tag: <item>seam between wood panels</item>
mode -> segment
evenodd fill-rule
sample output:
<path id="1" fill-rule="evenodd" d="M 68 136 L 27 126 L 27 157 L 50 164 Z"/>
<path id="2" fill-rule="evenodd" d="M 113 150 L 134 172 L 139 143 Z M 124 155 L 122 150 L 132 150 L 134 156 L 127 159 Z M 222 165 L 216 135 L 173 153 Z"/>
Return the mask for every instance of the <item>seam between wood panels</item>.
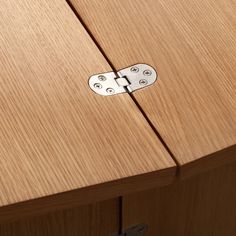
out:
<path id="1" fill-rule="evenodd" d="M 138 102 L 135 97 L 131 92 L 130 94 L 129 94 L 135 104 L 138 108 L 140 112 L 141 112 L 143 116 L 158 138 L 163 146 L 164 146 L 166 150 L 169 154 L 177 166 L 177 167 L 179 166 L 181 165 L 179 163 L 172 152 L 158 131 L 153 124 L 149 118 L 146 114 L 142 107 Z M 178 168 L 177 168 L 177 172 L 178 172 Z"/>
<path id="2" fill-rule="evenodd" d="M 161 142 L 177 166 L 180 166 L 179 162 L 177 160 L 172 152 L 160 134 L 150 120 L 141 106 L 136 99 L 133 94 L 130 93 L 129 95 L 144 117 L 147 122 Z M 74 7 L 70 0 L 65 0 L 82 25 L 89 35 L 97 47 L 108 63 L 114 72 L 117 74 L 115 66 L 114 66 L 109 58 L 106 54 L 105 52 L 91 32 L 83 20 Z"/>
<path id="3" fill-rule="evenodd" d="M 129 95 L 133 101 L 134 103 L 142 114 L 145 120 L 146 120 L 153 131 L 171 157 L 175 163 L 177 167 L 176 170 L 176 176 L 179 176 L 179 170 L 178 166 L 180 166 L 179 162 L 177 160 L 172 152 L 164 140 L 151 121 L 148 117 L 143 109 L 136 99 L 133 94 L 130 93 Z M 87 32 L 90 37 L 93 41 L 96 46 L 114 72 L 117 75 L 117 71 L 115 67 L 105 52 L 91 32 L 83 20 L 74 7 L 70 0 L 65 0 L 73 12 L 84 28 Z M 123 198 L 124 197 L 120 196 L 118 202 L 119 200 L 119 226 L 118 233 L 121 234 L 123 233 Z"/>
<path id="4" fill-rule="evenodd" d="M 99 50 L 110 66 L 115 73 L 117 74 L 115 66 L 114 66 L 109 58 L 94 36 L 85 23 L 82 18 L 78 13 L 71 2 L 69 1 L 71 0 L 65 0 L 77 18 L 80 22 L 91 38 Z M 158 131 L 152 123 L 141 106 L 133 95 L 133 94 L 130 93 L 129 95 L 144 117 L 147 122 L 161 142 L 164 147 L 171 157 L 177 166 L 180 166 L 179 162 L 177 160 L 172 152 Z M 178 172 L 178 167 L 177 169 L 177 171 Z M 176 175 L 178 174 L 177 172 L 176 174 Z"/>
<path id="5" fill-rule="evenodd" d="M 95 38 L 92 33 L 84 22 L 83 20 L 76 10 L 73 5 L 70 1 L 71 0 L 65 0 L 75 15 L 82 25 L 89 35 L 90 37 L 93 41 L 101 53 L 108 63 L 109 65 L 116 74 L 116 70 L 115 68 L 111 62 L 111 61 L 106 54 Z"/>

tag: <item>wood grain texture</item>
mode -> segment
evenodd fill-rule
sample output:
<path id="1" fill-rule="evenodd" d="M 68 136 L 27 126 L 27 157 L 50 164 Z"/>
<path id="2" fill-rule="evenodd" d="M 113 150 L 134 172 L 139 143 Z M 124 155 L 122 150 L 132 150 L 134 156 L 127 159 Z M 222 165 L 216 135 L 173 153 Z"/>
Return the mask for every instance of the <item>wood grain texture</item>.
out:
<path id="1" fill-rule="evenodd" d="M 119 206 L 118 199 L 112 199 L 104 202 L 96 203 L 90 205 L 86 205 L 76 208 L 53 212 L 45 215 L 40 215 L 29 218 L 21 219 L 20 220 L 0 225 L 0 235 L 3 236 L 81 236 L 107 236 L 117 234 L 119 230 Z"/>
<path id="2" fill-rule="evenodd" d="M 173 182 L 174 168 L 166 169 L 159 171 L 153 171 L 153 172 L 126 178 L 116 180 L 97 185 L 90 186 L 85 188 L 72 189 L 72 190 L 43 197 L 37 199 L 33 198 L 33 199 L 4 206 L 0 208 L 0 222 L 10 222 L 18 219 L 22 217 L 30 217 L 36 214 L 41 214 L 46 213 L 60 209 L 65 209 L 78 207 L 78 206 L 113 198 L 126 194 L 130 193 L 154 188 L 158 186 L 170 184 L 168 183 Z"/>
<path id="3" fill-rule="evenodd" d="M 162 184 L 155 174 L 162 170 L 160 175 L 163 179 L 171 181 L 174 175 L 174 163 L 144 118 L 128 95 L 105 97 L 94 94 L 89 88 L 87 83 L 90 75 L 111 70 L 109 66 L 65 1 L 28 0 L 16 1 L 10 0 L 1 2 L 0 9 L 0 156 L 0 214 L 4 219 L 6 207 L 12 204 L 11 213 L 14 217 L 14 209 L 19 210 L 17 203 L 53 195 L 55 204 L 66 205 L 68 198 L 75 203 L 72 190 L 83 189 L 75 194 L 80 201 L 87 196 L 86 187 L 93 187 L 93 195 L 89 200 L 96 201 L 96 190 L 108 198 L 115 192 L 118 196 L 120 191 L 128 190 L 121 180 L 125 179 L 125 183 L 135 184 L 135 179 L 138 175 L 138 180 L 145 180 L 145 174 L 154 173 L 157 184 Z M 30 207 L 26 211 L 33 209 L 38 210 L 43 207 L 38 205 L 34 209 L 34 204 L 31 200 Z M 45 207 L 50 208 L 51 202 L 44 199 Z M 62 192 L 68 193 L 66 198 L 60 197 Z M 111 195 L 109 182 L 114 183 Z M 98 189 L 103 184 L 104 188 Z"/>
<path id="4" fill-rule="evenodd" d="M 203 174 L 197 175 L 182 181 L 177 181 L 173 184 L 168 186 L 125 196 L 123 199 L 123 222 L 125 228 L 139 223 L 144 223 L 148 224 L 149 228 L 147 236 L 168 236 L 172 235 L 179 236 L 210 236 L 234 236 L 236 233 L 236 226 L 235 222 L 236 216 L 236 190 L 235 186 L 236 180 L 236 162 L 217 168 Z"/>
<path id="5" fill-rule="evenodd" d="M 154 85 L 145 90 L 137 91 L 134 96 L 176 158 L 180 165 L 188 164 L 207 156 L 223 161 L 227 161 L 227 157 L 221 155 L 219 151 L 226 149 L 235 149 L 236 139 L 236 21 L 236 2 L 231 0 L 190 0 L 177 1 L 173 0 L 129 0 L 125 1 L 105 0 L 100 1 L 94 0 L 89 1 L 83 0 L 70 0 L 87 27 L 91 32 L 117 70 L 131 64 L 142 62 L 150 64 L 158 70 L 160 80 Z M 202 165 L 213 164 L 207 161 L 201 161 Z M 191 167 L 199 164 L 195 162 Z"/>

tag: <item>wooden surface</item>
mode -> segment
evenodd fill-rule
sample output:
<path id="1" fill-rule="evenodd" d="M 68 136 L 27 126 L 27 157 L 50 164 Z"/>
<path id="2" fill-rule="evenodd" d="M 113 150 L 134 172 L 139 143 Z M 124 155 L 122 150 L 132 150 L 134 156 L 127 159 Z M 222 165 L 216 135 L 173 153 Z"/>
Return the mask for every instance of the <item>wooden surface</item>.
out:
<path id="1" fill-rule="evenodd" d="M 236 180 L 236 162 L 223 166 L 200 175 L 198 175 L 183 181 L 178 181 L 171 185 L 157 189 L 154 189 L 126 196 L 123 199 L 123 225 L 126 227 L 140 223 L 144 223 L 148 224 L 149 230 L 146 236 L 168 236 L 172 235 L 179 236 L 210 236 L 234 236 L 236 232 L 236 226 L 235 222 L 236 216 L 236 190 L 235 186 Z"/>
<path id="2" fill-rule="evenodd" d="M 37 214 L 41 214 L 46 213 L 60 209 L 76 208 L 78 206 L 113 198 L 126 194 L 139 191 L 150 189 L 159 186 L 167 184 L 173 182 L 174 168 L 170 168 L 172 169 L 172 175 L 170 170 L 154 171 L 150 173 L 146 173 L 141 175 L 134 176 L 131 178 L 118 179 L 114 181 L 109 182 L 84 188 L 73 189 L 69 191 L 35 199 L 33 199 L 4 206 L 0 208 L 0 222 L 10 222 L 18 219 L 24 217 L 28 217 L 33 216 Z"/>
<path id="3" fill-rule="evenodd" d="M 90 75 L 111 70 L 109 66 L 65 1 L 27 0 L 18 1 L 10 0 L 1 2 L 0 11 L 0 166 L 0 214 L 2 218 L 9 215 L 4 211 L 6 207 L 12 204 L 10 213 L 14 216 L 14 208 L 21 214 L 17 203 L 53 195 L 54 201 L 47 204 L 34 207 L 34 202 L 30 202 L 30 208 L 25 211 L 36 210 L 42 210 L 43 206 L 51 207 L 59 203 L 55 200 L 60 199 L 60 205 L 66 206 L 68 198 L 74 203 L 78 199 L 86 199 L 86 187 L 93 187 L 93 195 L 90 200 L 97 201 L 96 190 L 103 191 L 103 198 L 111 197 L 110 189 L 118 195 L 130 184 L 135 185 L 135 180 L 142 182 L 146 177 L 155 176 L 156 183 L 163 184 L 158 177 L 158 172 L 165 183 L 171 181 L 175 173 L 174 163 L 138 109 L 128 95 L 123 95 L 108 97 L 98 96 L 90 90 L 87 83 Z M 73 190 L 83 189 L 75 194 L 77 198 L 73 199 Z M 106 183 L 112 182 L 114 184 L 111 189 Z M 69 194 L 60 198 L 62 192 Z M 105 187 L 98 190 L 101 183 Z M 43 199 L 44 204 L 48 200 Z"/>
<path id="4" fill-rule="evenodd" d="M 0 235 L 3 236 L 81 236 L 105 236 L 114 235 L 114 233 L 118 233 L 119 227 L 119 204 L 118 199 L 113 199 L 103 202 L 99 203 L 95 203 L 90 205 L 81 206 L 77 208 L 54 212 L 45 215 L 41 215 L 29 218 L 24 219 L 24 218 L 17 221 L 5 224 L 0 225 Z"/>
<path id="5" fill-rule="evenodd" d="M 200 163 L 204 165 L 210 164 L 214 166 L 214 158 L 221 162 L 228 161 L 226 157 L 219 152 L 224 149 L 235 150 L 236 140 L 236 21 L 236 2 L 231 0 L 190 0 L 177 1 L 173 0 L 129 0 L 125 1 L 105 0 L 100 1 L 94 0 L 89 1 L 83 0 L 70 0 L 84 23 L 113 65 L 118 70 L 124 67 L 141 62 L 153 65 L 159 72 L 159 81 L 147 89 L 135 92 L 134 96 L 181 166 L 190 163 L 189 167 L 198 166 L 197 162 L 191 163 L 209 155 L 213 161 L 209 162 L 206 158 Z M 200 166 L 198 171 L 204 167 Z"/>

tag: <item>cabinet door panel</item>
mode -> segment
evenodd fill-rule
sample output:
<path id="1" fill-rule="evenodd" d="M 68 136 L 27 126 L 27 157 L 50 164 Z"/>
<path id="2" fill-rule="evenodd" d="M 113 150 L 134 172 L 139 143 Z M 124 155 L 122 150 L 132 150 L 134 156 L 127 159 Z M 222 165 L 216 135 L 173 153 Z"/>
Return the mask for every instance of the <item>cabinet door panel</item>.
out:
<path id="1" fill-rule="evenodd" d="M 87 236 L 107 236 L 111 235 L 118 234 L 120 224 L 119 219 L 119 199 L 113 199 L 102 202 L 95 203 L 74 208 L 71 209 L 61 210 L 45 214 L 34 216 L 19 219 L 15 221 L 6 223 L 4 224 L 0 224 L 0 235 L 3 236 L 80 236 L 78 235 Z"/>
<path id="2" fill-rule="evenodd" d="M 195 176 L 182 181 L 177 181 L 173 184 L 168 186 L 141 192 L 134 194 L 124 196 L 123 201 L 123 222 L 124 228 L 141 223 L 148 224 L 148 233 L 144 236 L 168 236 L 172 235 L 179 236 L 207 236 L 211 235 L 218 236 L 234 236 L 236 231 L 236 226 L 235 222 L 236 214 L 236 203 L 235 205 L 236 193 L 235 185 L 236 179 L 236 162 L 223 166 Z"/>

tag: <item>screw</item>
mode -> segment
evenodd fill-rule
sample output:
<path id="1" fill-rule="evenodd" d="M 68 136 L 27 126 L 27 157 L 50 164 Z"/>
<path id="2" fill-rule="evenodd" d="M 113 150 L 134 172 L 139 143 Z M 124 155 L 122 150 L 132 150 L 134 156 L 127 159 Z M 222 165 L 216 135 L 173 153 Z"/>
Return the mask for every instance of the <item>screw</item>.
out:
<path id="1" fill-rule="evenodd" d="M 94 88 L 99 89 L 103 88 L 101 87 L 103 86 L 99 83 L 95 83 L 94 86 Z"/>
<path id="2" fill-rule="evenodd" d="M 98 78 L 100 81 L 105 81 L 106 79 L 107 78 L 103 75 L 99 75 Z"/>
<path id="3" fill-rule="evenodd" d="M 139 71 L 139 68 L 137 67 L 131 67 L 130 71 L 136 73 L 140 72 Z"/>
<path id="4" fill-rule="evenodd" d="M 149 76 L 153 73 L 149 70 L 144 70 L 143 74 L 146 76 Z"/>
<path id="5" fill-rule="evenodd" d="M 107 87 L 106 92 L 110 94 L 114 94 L 115 92 L 116 91 L 112 88 L 108 88 Z"/>
<path id="6" fill-rule="evenodd" d="M 140 85 L 147 85 L 148 83 L 149 82 L 145 79 L 141 79 L 139 82 Z"/>

